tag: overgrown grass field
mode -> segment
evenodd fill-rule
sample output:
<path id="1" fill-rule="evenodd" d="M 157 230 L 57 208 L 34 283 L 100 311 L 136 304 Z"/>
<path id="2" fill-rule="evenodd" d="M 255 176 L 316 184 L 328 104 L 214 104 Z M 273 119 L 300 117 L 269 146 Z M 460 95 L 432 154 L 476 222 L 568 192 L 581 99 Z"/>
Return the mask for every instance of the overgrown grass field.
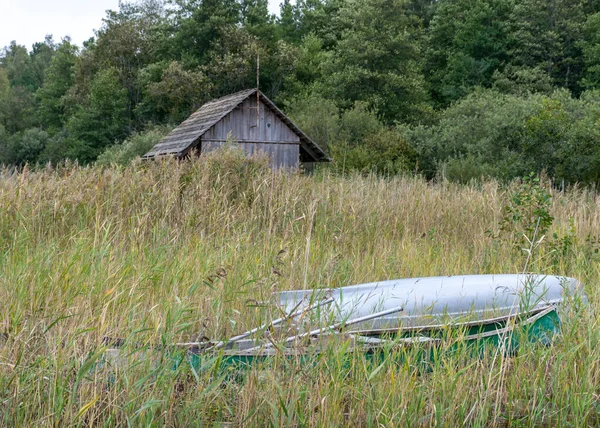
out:
<path id="1" fill-rule="evenodd" d="M 12 174 L 4 170 L 0 182 L 0 421 L 3 426 L 141 426 L 252 425 L 333 426 L 456 425 L 587 426 L 600 424 L 600 331 L 593 310 L 598 307 L 600 198 L 593 190 L 572 189 L 562 192 L 539 186 L 536 191 L 549 192 L 547 216 L 553 217 L 545 236 L 537 232 L 521 245 L 525 219 L 511 214 L 529 209 L 527 198 L 517 198 L 524 185 L 429 183 L 419 178 L 379 178 L 375 176 L 297 175 L 269 171 L 260 160 L 243 162 L 231 153 L 190 162 L 137 163 L 124 169 L 71 166 Z M 591 308 L 565 320 L 562 333 L 551 347 L 525 346 L 517 355 L 478 359 L 459 356 L 422 372 L 411 363 L 386 362 L 374 367 L 357 356 L 350 369 L 342 364 L 336 348 L 312 366 L 282 365 L 249 371 L 244 379 L 221 378 L 210 371 L 192 371 L 185 365 L 132 363 L 117 371 L 101 370 L 104 336 L 150 345 L 223 338 L 255 326 L 275 314 L 260 306 L 274 291 L 318 287 L 333 287 L 393 278 L 438 275 L 519 272 L 523 270 L 576 277 L 586 285 Z"/>

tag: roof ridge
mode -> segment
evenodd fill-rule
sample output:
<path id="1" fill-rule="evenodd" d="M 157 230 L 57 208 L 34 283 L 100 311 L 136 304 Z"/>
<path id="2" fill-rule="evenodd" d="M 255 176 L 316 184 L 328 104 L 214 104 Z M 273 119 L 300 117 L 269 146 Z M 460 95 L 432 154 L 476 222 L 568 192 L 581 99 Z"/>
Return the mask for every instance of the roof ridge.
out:
<path id="1" fill-rule="evenodd" d="M 208 104 L 211 104 L 215 102 L 222 101 L 223 99 L 236 98 L 247 92 L 248 96 L 255 92 L 256 92 L 257 88 L 252 88 L 254 89 L 247 89 L 238 91 L 234 93 L 222 96 L 208 101 L 201 106 L 201 108 Z"/>

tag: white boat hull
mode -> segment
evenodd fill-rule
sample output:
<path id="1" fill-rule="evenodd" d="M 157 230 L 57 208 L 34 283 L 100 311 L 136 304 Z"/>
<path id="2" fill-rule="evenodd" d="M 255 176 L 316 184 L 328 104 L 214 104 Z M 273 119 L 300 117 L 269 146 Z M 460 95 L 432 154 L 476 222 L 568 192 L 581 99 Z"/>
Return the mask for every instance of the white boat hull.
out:
<path id="1" fill-rule="evenodd" d="M 368 330 L 408 328 L 475 322 L 527 313 L 551 305 L 558 305 L 576 296 L 583 301 L 588 301 L 579 281 L 573 278 L 543 275 L 503 274 L 501 275 L 470 275 L 400 279 L 349 286 L 333 289 L 302 290 L 281 292 L 277 296 L 281 307 L 288 313 L 300 307 L 307 307 L 325 296 L 335 299 L 327 308 L 320 311 L 321 323 L 325 317 L 337 323 L 402 306 L 402 311 L 360 323 L 359 330 Z"/>

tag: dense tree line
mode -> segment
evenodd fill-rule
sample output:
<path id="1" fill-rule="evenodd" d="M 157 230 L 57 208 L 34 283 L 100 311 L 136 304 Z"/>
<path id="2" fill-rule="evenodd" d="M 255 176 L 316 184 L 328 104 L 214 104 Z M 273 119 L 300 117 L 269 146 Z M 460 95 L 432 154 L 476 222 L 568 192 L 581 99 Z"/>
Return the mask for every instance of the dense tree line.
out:
<path id="1" fill-rule="evenodd" d="M 18 165 L 75 159 L 81 162 L 127 162 L 160 139 L 168 130 L 209 99 L 255 86 L 257 60 L 260 56 L 261 89 L 284 108 L 312 136 L 334 156 L 336 169 L 390 172 L 416 171 L 430 178 L 441 175 L 461 181 L 488 175 L 506 179 L 543 170 L 558 181 L 593 183 L 600 182 L 600 0 L 312 0 L 282 1 L 279 17 L 269 14 L 267 0 L 145 0 L 121 4 L 118 11 L 108 11 L 101 28 L 82 46 L 76 46 L 67 38 L 57 42 L 50 36 L 29 49 L 14 42 L 0 52 L 0 163 Z"/>

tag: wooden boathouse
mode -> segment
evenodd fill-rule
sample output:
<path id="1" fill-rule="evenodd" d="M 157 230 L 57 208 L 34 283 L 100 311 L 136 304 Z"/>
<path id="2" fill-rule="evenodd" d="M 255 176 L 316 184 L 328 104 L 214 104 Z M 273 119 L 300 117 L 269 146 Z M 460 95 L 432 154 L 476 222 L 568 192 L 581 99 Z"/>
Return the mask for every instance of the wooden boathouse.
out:
<path id="1" fill-rule="evenodd" d="M 182 158 L 212 151 L 225 145 L 228 139 L 249 155 L 259 152 L 263 152 L 270 157 L 272 168 L 298 168 L 303 163 L 327 162 L 331 160 L 326 153 L 289 119 L 276 105 L 257 89 L 250 89 L 207 102 L 142 157 L 148 159 L 166 155 Z"/>

